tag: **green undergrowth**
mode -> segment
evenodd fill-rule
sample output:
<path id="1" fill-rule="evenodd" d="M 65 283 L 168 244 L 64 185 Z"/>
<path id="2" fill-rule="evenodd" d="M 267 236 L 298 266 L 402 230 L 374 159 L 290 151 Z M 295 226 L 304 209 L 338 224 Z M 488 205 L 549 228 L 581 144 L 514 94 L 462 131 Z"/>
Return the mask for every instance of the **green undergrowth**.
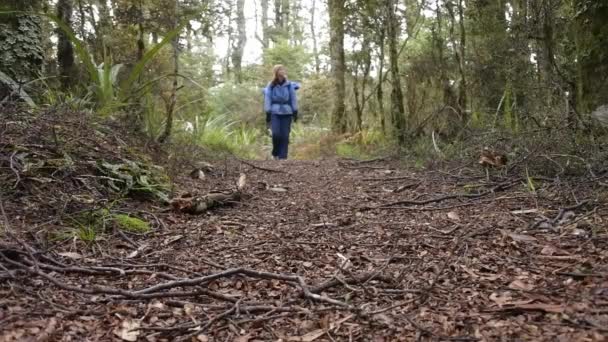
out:
<path id="1" fill-rule="evenodd" d="M 142 234 L 150 232 L 152 228 L 148 222 L 131 214 L 116 213 L 106 208 L 91 210 L 72 215 L 67 218 L 70 226 L 67 230 L 55 234 L 52 240 L 61 240 L 69 238 L 76 238 L 86 243 L 90 243 L 104 237 L 114 229 L 118 229 L 129 233 Z"/>
<path id="2" fill-rule="evenodd" d="M 105 161 L 101 161 L 97 163 L 97 167 L 100 173 L 104 176 L 105 183 L 110 190 L 130 196 L 158 200 L 165 203 L 169 200 L 168 194 L 170 190 L 171 186 L 169 178 L 164 171 L 162 167 L 149 163 L 140 162 L 129 160 L 125 160 L 121 163 L 112 163 Z"/>

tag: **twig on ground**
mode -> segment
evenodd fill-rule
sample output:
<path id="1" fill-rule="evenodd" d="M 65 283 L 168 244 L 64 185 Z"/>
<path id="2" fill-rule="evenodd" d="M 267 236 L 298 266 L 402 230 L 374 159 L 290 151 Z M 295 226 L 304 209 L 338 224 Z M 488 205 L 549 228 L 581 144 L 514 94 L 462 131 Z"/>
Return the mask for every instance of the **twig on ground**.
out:
<path id="1" fill-rule="evenodd" d="M 251 167 L 255 169 L 256 169 L 268 172 L 276 173 L 280 173 L 289 174 L 289 172 L 282 170 L 266 168 L 264 167 L 258 166 L 254 164 L 239 158 L 236 158 L 238 161 Z"/>
<path id="2" fill-rule="evenodd" d="M 210 320 L 207 324 L 201 328 L 189 334 L 178 339 L 177 341 L 188 341 L 192 338 L 204 332 L 205 331 L 215 323 L 220 320 L 238 311 L 240 302 L 241 301 L 237 301 L 230 309 L 226 311 L 221 314 L 216 316 Z"/>

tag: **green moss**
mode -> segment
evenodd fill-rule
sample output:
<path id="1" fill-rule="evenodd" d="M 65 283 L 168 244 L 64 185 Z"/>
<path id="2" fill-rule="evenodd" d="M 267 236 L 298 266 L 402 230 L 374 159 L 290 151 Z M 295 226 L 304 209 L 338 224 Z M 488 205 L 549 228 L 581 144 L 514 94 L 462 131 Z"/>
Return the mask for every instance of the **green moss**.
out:
<path id="1" fill-rule="evenodd" d="M 150 224 L 138 218 L 122 214 L 113 214 L 113 220 L 116 224 L 118 228 L 127 231 L 137 233 L 145 233 L 150 231 Z"/>

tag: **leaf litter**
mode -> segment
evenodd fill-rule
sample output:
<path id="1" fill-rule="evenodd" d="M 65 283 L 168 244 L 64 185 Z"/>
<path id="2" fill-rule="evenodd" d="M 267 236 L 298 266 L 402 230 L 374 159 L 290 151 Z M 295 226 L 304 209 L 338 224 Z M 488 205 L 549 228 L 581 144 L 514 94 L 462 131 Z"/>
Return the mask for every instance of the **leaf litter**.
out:
<path id="1" fill-rule="evenodd" d="M 464 197 L 460 176 L 404 169 L 387 159 L 365 164 L 331 159 L 319 161 L 258 161 L 245 164 L 232 160 L 222 174 L 206 171 L 204 183 L 185 174 L 176 178 L 178 190 L 198 195 L 234 188 L 242 171 L 248 175 L 245 199 L 195 215 L 172 211 L 150 202 L 132 206 L 155 221 L 152 232 L 127 235 L 138 247 L 107 236 L 88 245 L 74 239 L 59 241 L 45 247 L 36 237 L 39 222 L 30 223 L 34 215 L 17 217 L 14 202 L 5 202 L 14 238 L 2 237 L 0 253 L 0 341 L 18 341 L 43 336 L 48 340 L 67 341 L 89 340 L 160 341 L 370 341 L 451 340 L 603 340 L 608 326 L 607 210 L 603 203 L 577 209 L 567 223 L 586 234 L 534 229 L 539 215 L 573 205 L 554 184 L 539 185 L 537 190 L 557 196 L 531 194 L 524 186 L 511 186 Z M 576 183 L 579 198 L 594 194 L 594 183 Z M 481 170 L 471 170 L 467 177 L 486 178 Z M 398 192 L 381 190 L 386 183 L 403 189 Z M 500 184 L 517 184 L 514 180 L 502 179 Z M 421 180 L 415 187 L 408 186 L 412 179 Z M 254 186 L 258 184 L 277 184 L 281 186 Z"/>

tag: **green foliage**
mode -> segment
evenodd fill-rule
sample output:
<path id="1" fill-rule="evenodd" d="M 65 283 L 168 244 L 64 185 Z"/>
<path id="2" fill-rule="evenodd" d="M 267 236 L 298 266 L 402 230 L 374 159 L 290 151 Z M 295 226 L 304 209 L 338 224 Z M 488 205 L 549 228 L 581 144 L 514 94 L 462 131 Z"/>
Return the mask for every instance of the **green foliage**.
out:
<path id="1" fill-rule="evenodd" d="M 112 219 L 118 228 L 129 232 L 138 233 L 146 233 L 150 231 L 150 224 L 138 218 L 123 214 L 116 214 L 112 216 Z"/>
<path id="2" fill-rule="evenodd" d="M 55 237 L 61 239 L 71 237 L 75 237 L 87 243 L 94 242 L 98 237 L 107 233 L 109 226 L 110 228 L 113 224 L 115 228 L 134 233 L 145 233 L 149 232 L 151 228 L 149 223 L 139 218 L 124 214 L 118 214 L 112 213 L 110 209 L 104 208 L 94 210 L 90 210 L 73 215 L 68 218 L 73 227 Z"/>
<path id="3" fill-rule="evenodd" d="M 259 123 L 263 120 L 263 99 L 262 88 L 249 84 L 242 84 L 226 83 L 209 90 L 209 110 L 212 116 L 221 117 L 225 121 L 227 120 L 252 125 Z"/>
<path id="4" fill-rule="evenodd" d="M 536 186 L 535 186 L 533 178 L 529 175 L 529 171 L 527 167 L 525 168 L 526 178 L 526 184 L 528 191 L 532 193 L 536 193 Z"/>
<path id="5" fill-rule="evenodd" d="M 41 69 L 44 56 L 41 42 L 42 40 L 42 31 L 40 21 L 36 16 L 12 11 L 4 11 L 0 13 L 0 68 L 12 78 L 19 81 L 32 79 L 38 77 L 38 73 Z"/>
<path id="6" fill-rule="evenodd" d="M 263 57 L 264 64 L 270 70 L 273 65 L 280 64 L 284 65 L 287 69 L 289 78 L 295 80 L 301 80 L 305 77 L 304 67 L 310 63 L 311 59 L 311 55 L 306 50 L 304 46 L 298 45 L 290 45 L 287 41 L 283 40 L 272 47 L 264 50 Z M 268 73 L 268 79 L 272 76 L 270 71 Z"/>
<path id="7" fill-rule="evenodd" d="M 148 165 L 128 160 L 126 160 L 122 164 L 113 164 L 106 161 L 100 161 L 97 165 L 98 169 L 105 178 L 106 184 L 111 190 L 132 196 L 141 196 L 148 198 L 159 200 L 163 202 L 168 202 L 168 193 L 170 189 L 169 180 L 162 168 L 154 165 Z"/>
<path id="8" fill-rule="evenodd" d="M 83 226 L 74 230 L 74 236 L 78 238 L 82 241 L 87 243 L 91 243 L 95 241 L 96 240 L 98 235 L 96 231 L 93 227 L 89 226 Z"/>
<path id="9" fill-rule="evenodd" d="M 206 148 L 212 151 L 220 154 L 224 153 L 228 153 L 248 158 L 255 158 L 257 153 L 260 134 L 259 131 L 246 125 L 240 125 L 235 121 L 228 120 L 226 116 L 216 116 L 212 118 L 207 118 L 199 128 L 198 135 L 193 135 L 197 143 Z"/>
<path id="10" fill-rule="evenodd" d="M 84 65 L 89 77 L 90 84 L 89 88 L 96 96 L 97 102 L 97 106 L 102 114 L 107 113 L 112 109 L 124 106 L 128 103 L 129 99 L 133 94 L 134 86 L 136 82 L 143 73 L 146 65 L 160 52 L 162 48 L 170 43 L 174 37 L 178 35 L 185 26 L 187 21 L 185 23 L 170 31 L 166 34 L 161 42 L 155 45 L 144 54 L 141 59 L 137 62 L 129 73 L 126 79 L 117 88 L 117 78 L 121 65 L 111 65 L 109 57 L 104 56 L 104 62 L 99 65 L 94 64 L 94 56 L 87 49 L 85 43 L 78 39 L 70 27 L 57 17 L 49 14 L 37 14 L 48 18 L 54 22 L 63 32 L 67 38 L 73 45 L 75 51 Z"/>

